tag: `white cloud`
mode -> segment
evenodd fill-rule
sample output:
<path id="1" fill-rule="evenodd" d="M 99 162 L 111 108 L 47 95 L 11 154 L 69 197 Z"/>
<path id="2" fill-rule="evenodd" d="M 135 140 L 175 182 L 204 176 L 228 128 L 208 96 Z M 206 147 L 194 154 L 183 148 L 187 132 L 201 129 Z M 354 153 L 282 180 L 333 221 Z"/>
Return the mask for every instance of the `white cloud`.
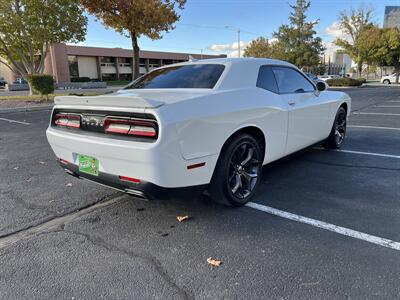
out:
<path id="1" fill-rule="evenodd" d="M 238 46 L 238 42 L 234 42 L 236 43 L 228 44 L 214 44 L 210 46 L 210 49 L 214 51 L 219 52 L 226 51 L 237 50 Z M 241 41 L 240 42 L 241 49 L 244 49 L 248 44 L 247 42 Z"/>
<path id="2" fill-rule="evenodd" d="M 337 21 L 335 21 L 329 26 L 325 29 L 325 33 L 329 36 L 335 39 L 337 38 L 341 38 L 345 37 L 345 34 L 344 34 L 339 22 Z"/>

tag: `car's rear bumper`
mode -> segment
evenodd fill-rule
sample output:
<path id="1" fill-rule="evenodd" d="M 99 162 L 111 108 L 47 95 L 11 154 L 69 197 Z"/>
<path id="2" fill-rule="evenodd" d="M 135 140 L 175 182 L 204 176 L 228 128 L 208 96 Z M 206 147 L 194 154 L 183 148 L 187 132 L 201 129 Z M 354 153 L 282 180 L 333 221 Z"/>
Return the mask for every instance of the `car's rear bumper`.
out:
<path id="1" fill-rule="evenodd" d="M 78 166 L 70 163 L 59 162 L 61 167 L 69 174 L 78 178 L 83 179 L 115 189 L 141 199 L 150 200 L 167 200 L 182 196 L 197 194 L 199 194 L 206 189 L 207 185 L 200 185 L 181 188 L 164 188 L 149 182 L 141 181 L 137 183 L 121 180 L 118 176 L 102 172 L 99 172 L 98 176 L 96 176 L 80 172 Z"/>
<path id="2" fill-rule="evenodd" d="M 49 127 L 47 131 L 47 138 L 57 158 L 67 161 L 69 165 L 77 167 L 79 164 L 79 154 L 96 158 L 99 162 L 99 168 L 98 170 L 100 174 L 110 174 L 110 176 L 105 176 L 107 180 L 106 185 L 112 186 L 113 180 L 107 179 L 123 176 L 137 179 L 141 181 L 165 188 L 180 188 L 208 184 L 211 179 L 214 167 L 219 155 L 213 155 L 187 160 L 183 158 L 179 149 L 179 144 L 171 133 L 169 136 L 164 136 L 165 142 L 147 143 L 138 142 L 114 139 L 103 137 L 86 135 L 75 133 L 71 130 L 60 130 Z M 195 168 L 188 167 L 200 163 L 205 163 L 201 167 Z M 122 186 L 122 188 L 117 188 L 124 190 L 126 186 Z"/>

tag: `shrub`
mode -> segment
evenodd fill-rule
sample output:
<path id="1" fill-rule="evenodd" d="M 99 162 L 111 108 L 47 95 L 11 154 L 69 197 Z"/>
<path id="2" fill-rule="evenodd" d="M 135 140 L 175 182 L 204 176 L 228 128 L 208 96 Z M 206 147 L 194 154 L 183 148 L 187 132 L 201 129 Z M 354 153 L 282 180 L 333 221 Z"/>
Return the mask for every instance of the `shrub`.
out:
<path id="1" fill-rule="evenodd" d="M 73 77 L 75 78 L 71 78 L 71 82 L 89 82 L 92 80 L 88 77 Z"/>
<path id="2" fill-rule="evenodd" d="M 362 83 L 366 83 L 367 82 L 366 78 L 361 77 L 356 79 L 356 80 L 360 81 Z"/>
<path id="3" fill-rule="evenodd" d="M 28 80 L 31 87 L 34 91 L 38 92 L 41 96 L 46 95 L 47 100 L 48 98 L 48 94 L 51 94 L 54 90 L 54 81 L 53 76 L 49 75 L 39 74 L 34 74 L 36 75 L 32 75 L 28 76 Z"/>
<path id="4" fill-rule="evenodd" d="M 337 79 L 329 79 L 325 82 L 327 82 L 329 86 L 343 87 L 350 86 L 361 86 L 363 82 L 362 82 L 359 80 L 354 79 L 350 78 L 339 78 Z"/>

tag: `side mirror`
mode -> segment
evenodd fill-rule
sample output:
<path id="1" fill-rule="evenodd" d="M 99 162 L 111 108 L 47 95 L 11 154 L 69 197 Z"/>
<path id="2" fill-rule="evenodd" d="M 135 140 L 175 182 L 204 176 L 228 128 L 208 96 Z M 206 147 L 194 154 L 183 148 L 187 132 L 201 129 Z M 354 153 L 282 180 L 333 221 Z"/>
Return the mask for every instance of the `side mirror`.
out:
<path id="1" fill-rule="evenodd" d="M 325 91 L 327 88 L 327 86 L 325 82 L 323 81 L 318 81 L 316 84 L 317 90 L 320 91 Z"/>

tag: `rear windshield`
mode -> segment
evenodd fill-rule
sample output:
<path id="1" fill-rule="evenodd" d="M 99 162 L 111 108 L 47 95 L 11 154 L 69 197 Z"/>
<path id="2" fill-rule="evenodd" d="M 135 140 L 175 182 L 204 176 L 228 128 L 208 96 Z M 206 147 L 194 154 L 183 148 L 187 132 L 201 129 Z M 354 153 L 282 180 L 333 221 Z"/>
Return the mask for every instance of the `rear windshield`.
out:
<path id="1" fill-rule="evenodd" d="M 224 65 L 216 64 L 193 64 L 189 65 L 175 66 L 155 70 L 139 78 L 124 89 L 157 89 L 180 88 L 198 88 L 213 89 L 225 68 Z"/>

